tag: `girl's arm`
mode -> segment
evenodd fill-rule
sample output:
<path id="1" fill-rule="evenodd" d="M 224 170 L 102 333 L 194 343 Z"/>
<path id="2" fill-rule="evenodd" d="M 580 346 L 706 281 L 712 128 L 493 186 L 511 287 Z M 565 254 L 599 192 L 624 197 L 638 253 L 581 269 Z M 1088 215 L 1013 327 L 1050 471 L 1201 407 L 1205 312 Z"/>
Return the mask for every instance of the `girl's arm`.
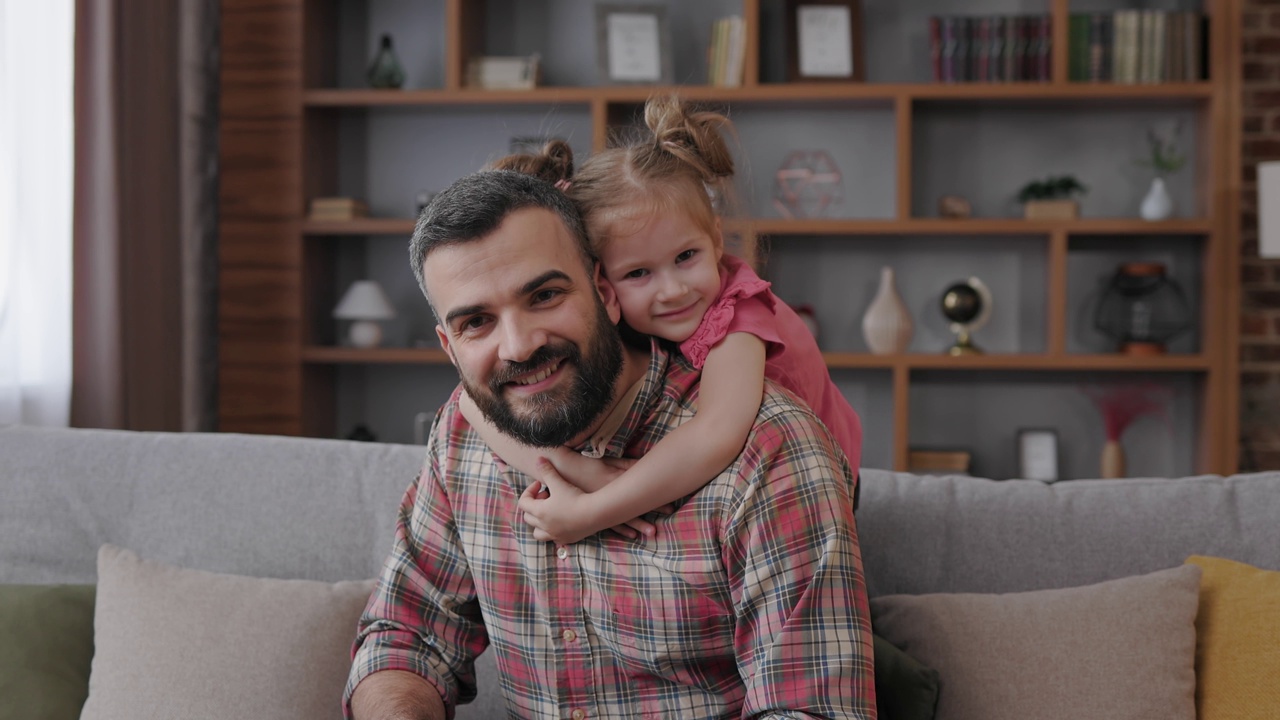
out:
<path id="1" fill-rule="evenodd" d="M 549 498 L 527 491 L 519 503 L 529 523 L 558 542 L 569 543 L 682 498 L 706 484 L 729 465 L 742 450 L 759 410 L 763 392 L 766 349 L 765 342 L 750 333 L 732 333 L 711 349 L 704 363 L 696 416 L 669 433 L 619 478 L 597 491 L 585 493 L 551 491 Z"/>
<path id="2" fill-rule="evenodd" d="M 586 457 L 566 447 L 536 448 L 522 444 L 499 430 L 491 424 L 464 390 L 461 394 L 460 409 L 464 417 L 494 453 L 509 465 L 532 477 L 538 477 L 538 458 L 548 458 L 563 477 L 569 478 L 575 490 L 589 492 L 597 491 L 622 474 L 632 461 L 621 459 L 600 460 Z M 652 524 L 637 517 L 640 512 L 611 527 L 620 534 L 633 539 L 639 534 L 652 535 L 654 530 Z M 544 540 L 551 538 L 540 533 L 537 539 Z"/>

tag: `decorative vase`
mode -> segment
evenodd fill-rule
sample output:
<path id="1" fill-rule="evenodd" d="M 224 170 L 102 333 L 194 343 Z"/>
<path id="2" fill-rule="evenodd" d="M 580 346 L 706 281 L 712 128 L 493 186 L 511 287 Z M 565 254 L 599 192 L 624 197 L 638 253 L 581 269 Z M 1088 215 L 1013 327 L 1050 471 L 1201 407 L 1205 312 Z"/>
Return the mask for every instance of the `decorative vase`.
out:
<path id="1" fill-rule="evenodd" d="M 1107 440 L 1102 450 L 1101 459 L 1101 477 L 1105 479 L 1125 478 L 1125 459 L 1123 449 L 1118 440 Z"/>
<path id="2" fill-rule="evenodd" d="M 914 330 L 912 318 L 896 287 L 894 271 L 889 267 L 883 267 L 881 273 L 880 284 L 876 295 L 862 319 L 863 336 L 873 354 L 896 354 L 904 352 L 909 346 Z"/>
<path id="3" fill-rule="evenodd" d="M 1156 221 L 1168 219 L 1173 213 L 1173 202 L 1163 178 L 1158 176 L 1153 179 L 1150 189 L 1140 204 L 1140 216 L 1146 221 Z"/>
<path id="4" fill-rule="evenodd" d="M 382 89 L 399 89 L 405 81 L 405 73 L 392 47 L 392 40 L 390 34 L 384 34 L 381 38 L 379 49 L 370 66 L 367 73 L 367 79 L 371 87 Z"/>

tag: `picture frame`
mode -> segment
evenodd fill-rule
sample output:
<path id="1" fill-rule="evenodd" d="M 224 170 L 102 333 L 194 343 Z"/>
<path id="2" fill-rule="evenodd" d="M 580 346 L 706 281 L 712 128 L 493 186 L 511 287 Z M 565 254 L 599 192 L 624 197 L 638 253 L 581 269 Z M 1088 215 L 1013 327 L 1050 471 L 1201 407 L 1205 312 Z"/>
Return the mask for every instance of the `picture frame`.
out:
<path id="1" fill-rule="evenodd" d="M 860 0 L 786 0 L 785 17 L 788 50 L 787 77 L 789 82 L 831 81 L 840 82 L 861 82 L 865 80 L 862 11 Z"/>
<path id="2" fill-rule="evenodd" d="M 1049 483 L 1056 482 L 1060 479 L 1059 462 L 1058 432 L 1051 428 L 1022 428 L 1017 431 L 1017 453 L 1019 477 L 1024 479 L 1037 480 Z"/>
<path id="3" fill-rule="evenodd" d="M 671 34 L 666 6 L 654 4 L 600 3 L 595 6 L 597 33 L 597 62 L 601 82 L 605 84 L 674 84 L 674 77 L 671 44 Z"/>

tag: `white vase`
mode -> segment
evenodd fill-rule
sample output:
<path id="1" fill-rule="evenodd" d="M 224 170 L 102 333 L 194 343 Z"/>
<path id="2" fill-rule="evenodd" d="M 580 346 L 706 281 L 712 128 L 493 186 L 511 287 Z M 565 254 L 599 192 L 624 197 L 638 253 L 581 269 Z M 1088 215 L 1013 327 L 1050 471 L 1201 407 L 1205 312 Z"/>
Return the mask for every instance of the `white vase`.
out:
<path id="1" fill-rule="evenodd" d="M 880 285 L 876 295 L 862 319 L 863 336 L 873 354 L 898 354 L 906 351 L 910 344 L 914 328 L 911 316 L 896 287 L 894 272 L 891 267 L 883 267 L 881 273 Z"/>
<path id="2" fill-rule="evenodd" d="M 1140 205 L 1140 215 L 1144 220 L 1153 221 L 1168 219 L 1173 213 L 1173 202 L 1163 178 L 1157 177 L 1152 180 L 1152 185 Z"/>

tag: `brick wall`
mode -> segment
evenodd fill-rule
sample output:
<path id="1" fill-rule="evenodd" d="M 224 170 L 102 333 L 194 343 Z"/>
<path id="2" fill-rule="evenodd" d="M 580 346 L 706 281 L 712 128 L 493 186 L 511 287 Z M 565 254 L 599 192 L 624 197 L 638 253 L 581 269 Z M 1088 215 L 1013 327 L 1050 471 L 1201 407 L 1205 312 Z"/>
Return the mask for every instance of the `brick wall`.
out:
<path id="1" fill-rule="evenodd" d="M 1240 338 L 1241 384 L 1241 437 L 1240 470 L 1280 470 L 1280 261 L 1259 259 L 1256 187 L 1256 166 L 1259 161 L 1280 160 L 1280 5 L 1273 0 L 1243 0 L 1243 39 L 1242 132 L 1241 263 L 1242 299 Z"/>

